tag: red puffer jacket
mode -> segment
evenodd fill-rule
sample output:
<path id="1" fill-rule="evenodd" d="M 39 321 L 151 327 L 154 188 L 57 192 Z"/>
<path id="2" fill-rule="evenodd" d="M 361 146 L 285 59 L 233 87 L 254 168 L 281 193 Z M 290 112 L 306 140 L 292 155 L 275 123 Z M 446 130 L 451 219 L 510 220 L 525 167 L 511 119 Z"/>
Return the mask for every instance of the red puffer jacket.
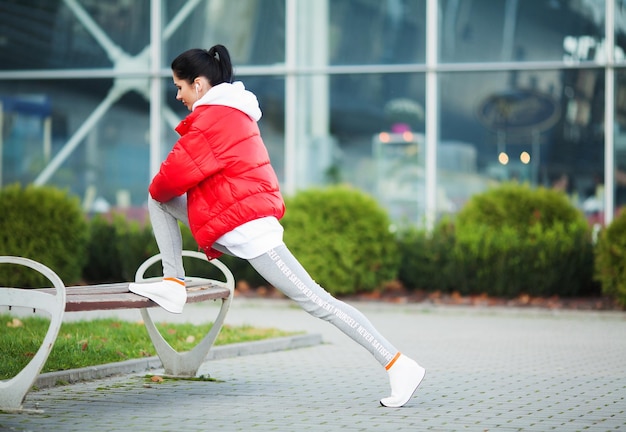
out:
<path id="1" fill-rule="evenodd" d="M 246 114 L 234 108 L 218 105 L 204 105 L 198 107 L 177 126 L 176 130 L 181 136 L 158 171 L 149 188 L 152 198 L 160 202 L 166 202 L 187 192 L 190 229 L 199 246 L 212 259 L 222 254 L 211 247 L 219 237 L 245 223 L 262 217 L 273 216 L 279 219 L 284 215 L 285 209 L 276 174 L 270 164 L 269 155 L 260 135 L 257 123 Z"/>

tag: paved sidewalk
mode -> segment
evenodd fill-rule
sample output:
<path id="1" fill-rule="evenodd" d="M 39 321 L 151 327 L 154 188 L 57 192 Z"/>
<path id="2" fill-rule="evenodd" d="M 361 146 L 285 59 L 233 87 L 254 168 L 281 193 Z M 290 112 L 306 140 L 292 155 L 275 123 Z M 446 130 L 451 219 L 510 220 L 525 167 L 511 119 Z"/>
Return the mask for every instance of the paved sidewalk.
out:
<path id="1" fill-rule="evenodd" d="M 44 413 L 0 414 L 1 431 L 299 431 L 303 430 L 326 431 L 611 431 L 626 430 L 626 313 L 553 311 L 522 309 L 495 309 L 354 303 L 398 347 L 426 367 L 428 375 L 409 405 L 398 409 L 381 408 L 377 401 L 388 394 L 387 375 L 366 351 L 328 324 L 314 319 L 285 300 L 249 300 L 236 298 L 225 323 L 236 325 L 245 323 L 321 334 L 326 343 L 305 348 L 207 361 L 199 373 L 209 374 L 220 382 L 168 380 L 160 384 L 150 384 L 139 373 L 28 393 L 24 408 L 43 408 Z M 213 318 L 200 305 L 191 305 L 179 320 L 200 321 Z M 138 320 L 138 311 L 123 311 L 128 319 Z M 162 312 L 163 318 L 172 322 L 175 316 Z M 65 317 L 85 318 L 79 314 L 69 314 Z"/>

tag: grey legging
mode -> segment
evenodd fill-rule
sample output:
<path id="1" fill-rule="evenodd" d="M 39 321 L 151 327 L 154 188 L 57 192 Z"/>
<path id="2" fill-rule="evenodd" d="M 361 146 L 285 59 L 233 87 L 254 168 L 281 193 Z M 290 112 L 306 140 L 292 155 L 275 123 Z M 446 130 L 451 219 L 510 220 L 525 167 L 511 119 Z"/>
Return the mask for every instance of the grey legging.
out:
<path id="1" fill-rule="evenodd" d="M 386 366 L 398 352 L 393 345 L 386 340 L 363 314 L 355 308 L 333 297 L 314 281 L 284 244 L 269 251 L 258 257 L 248 260 L 259 274 L 288 297 L 296 302 L 307 312 L 313 316 L 330 322 L 348 336 L 371 352 L 382 366 Z"/>
<path id="2" fill-rule="evenodd" d="M 380 334 L 366 317 L 355 308 L 335 298 L 314 281 L 284 244 L 248 261 L 256 271 L 267 281 L 299 305 L 311 315 L 331 323 L 348 336 L 368 350 L 382 366 L 386 366 L 398 352 L 396 348 Z M 184 276 L 181 251 L 182 241 L 178 221 L 188 225 L 186 196 L 182 195 L 166 203 L 160 203 L 149 197 L 149 208 L 151 221 L 157 243 L 162 256 L 164 277 L 179 277 Z M 213 248 L 232 255 L 232 253 L 218 243 Z"/>

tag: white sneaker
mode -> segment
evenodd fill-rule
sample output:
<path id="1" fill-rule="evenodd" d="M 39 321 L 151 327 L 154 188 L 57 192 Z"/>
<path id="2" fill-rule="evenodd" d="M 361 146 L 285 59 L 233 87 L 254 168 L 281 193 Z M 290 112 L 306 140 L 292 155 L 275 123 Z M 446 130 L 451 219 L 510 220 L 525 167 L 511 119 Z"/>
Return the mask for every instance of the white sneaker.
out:
<path id="1" fill-rule="evenodd" d="M 156 303 L 166 310 L 172 313 L 182 313 L 182 311 L 187 299 L 187 293 L 184 280 L 176 278 L 168 277 L 159 282 L 145 283 L 129 283 L 129 291 L 148 298 Z"/>
<path id="2" fill-rule="evenodd" d="M 396 361 L 388 370 L 389 377 L 391 388 L 391 396 L 380 400 L 380 404 L 386 407 L 391 407 L 396 408 L 405 405 L 413 395 L 422 381 L 425 375 L 425 369 L 418 365 L 415 361 L 404 355 L 400 354 Z"/>

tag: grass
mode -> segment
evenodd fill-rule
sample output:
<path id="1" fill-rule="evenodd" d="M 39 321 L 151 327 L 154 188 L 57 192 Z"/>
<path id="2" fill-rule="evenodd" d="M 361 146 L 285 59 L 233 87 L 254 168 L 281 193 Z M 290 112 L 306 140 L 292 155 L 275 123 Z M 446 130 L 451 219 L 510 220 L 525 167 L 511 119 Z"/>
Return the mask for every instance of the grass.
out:
<path id="1" fill-rule="evenodd" d="M 50 372 L 98 365 L 156 355 L 146 330 L 142 322 L 130 322 L 114 319 L 97 319 L 89 321 L 82 321 L 62 323 L 57 339 L 42 372 Z M 39 348 L 49 327 L 49 320 L 42 317 L 17 318 L 4 314 L 0 315 L 0 379 L 7 379 L 16 375 L 32 358 Z M 185 324 L 157 323 L 158 329 L 171 346 L 178 351 L 189 351 L 204 337 L 211 327 L 211 323 L 199 325 Z M 221 345 L 286 336 L 292 333 L 270 328 L 257 328 L 249 326 L 230 326 L 224 325 L 215 343 Z"/>

